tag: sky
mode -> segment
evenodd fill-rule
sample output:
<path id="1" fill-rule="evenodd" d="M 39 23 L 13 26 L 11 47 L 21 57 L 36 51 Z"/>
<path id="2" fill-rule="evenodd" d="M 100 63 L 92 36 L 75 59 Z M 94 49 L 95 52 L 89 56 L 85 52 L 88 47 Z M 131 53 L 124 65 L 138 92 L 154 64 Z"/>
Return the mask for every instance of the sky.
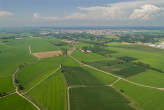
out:
<path id="1" fill-rule="evenodd" d="M 164 0 L 0 0 L 0 27 L 12 27 L 35 26 L 52 26 L 56 27 L 61 26 L 59 27 L 68 26 L 164 26 Z"/>

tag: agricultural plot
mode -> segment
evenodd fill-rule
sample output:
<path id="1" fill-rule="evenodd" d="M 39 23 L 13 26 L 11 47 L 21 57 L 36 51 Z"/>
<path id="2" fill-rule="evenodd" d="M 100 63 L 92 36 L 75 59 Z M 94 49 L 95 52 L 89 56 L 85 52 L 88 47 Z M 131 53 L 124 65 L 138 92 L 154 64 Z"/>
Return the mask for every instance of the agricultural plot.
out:
<path id="1" fill-rule="evenodd" d="M 40 60 L 40 59 L 49 58 L 57 56 L 62 56 L 62 51 L 58 50 L 60 51 L 54 51 L 40 52 L 32 53 L 32 55 L 36 57 Z"/>
<path id="2" fill-rule="evenodd" d="M 113 89 L 109 87 L 87 87 L 85 88 L 74 88 L 70 89 L 70 109 L 73 110 L 136 110 L 134 109 L 128 105 L 130 102 L 118 93 Z"/>
<path id="3" fill-rule="evenodd" d="M 65 65 L 65 63 L 62 67 L 62 71 L 67 81 L 68 85 L 108 85 L 116 80 L 116 78 L 101 72 L 91 69 L 87 67 L 81 66 L 83 65 L 79 66 L 78 65 L 80 64 L 73 66 Z M 74 62 L 77 63 L 71 59 L 70 60 L 69 58 L 70 62 Z"/>
<path id="4" fill-rule="evenodd" d="M 107 35 L 109 36 L 105 36 L 105 38 L 114 39 L 118 39 L 120 37 L 112 35 Z"/>
<path id="5" fill-rule="evenodd" d="M 70 49 L 71 46 L 67 43 L 55 38 L 49 38 L 47 39 L 49 43 L 63 50 L 64 49 Z"/>
<path id="6" fill-rule="evenodd" d="M 0 110 L 14 110 L 12 109 L 17 110 L 37 110 L 32 104 L 28 102 L 20 96 L 16 94 L 15 94 L 8 96 L 0 99 Z"/>
<path id="7" fill-rule="evenodd" d="M 73 60 L 72 59 L 72 58 L 67 56 L 66 59 L 65 57 L 62 65 L 65 66 L 67 66 L 76 67 L 81 65 Z"/>
<path id="8" fill-rule="evenodd" d="M 48 40 L 43 38 L 28 38 L 29 45 L 31 46 L 32 53 L 34 52 L 38 52 L 53 51 L 58 50 L 57 46 L 54 45 L 48 42 Z"/>
<path id="9" fill-rule="evenodd" d="M 102 72 L 96 70 L 83 66 L 82 68 L 86 70 L 97 79 L 98 79 L 100 83 L 101 81 L 104 85 L 108 85 L 112 83 L 117 80 L 117 78 L 112 76 L 108 74 L 106 74 Z"/>
<path id="10" fill-rule="evenodd" d="M 124 81 L 120 81 L 114 85 L 115 89 L 116 87 L 119 92 L 121 90 L 123 94 L 128 96 L 131 100 L 135 101 L 135 103 L 137 107 L 142 109 L 145 110 L 164 110 L 163 101 L 164 103 L 164 92 L 159 90 L 143 87 L 134 85 Z"/>
<path id="11" fill-rule="evenodd" d="M 74 46 L 79 49 L 80 48 L 87 46 L 92 46 L 94 45 L 87 43 L 83 43 L 81 42 L 78 44 Z"/>
<path id="12" fill-rule="evenodd" d="M 156 87 L 163 88 L 164 88 L 164 74 L 160 72 L 157 72 L 152 70 L 148 70 L 144 72 L 143 72 L 128 78 L 130 80 L 134 82 L 143 84 Z"/>
<path id="13" fill-rule="evenodd" d="M 111 58 L 112 59 L 103 60 L 92 62 L 86 62 L 86 63 L 102 70 L 113 73 L 114 74 L 119 75 L 123 77 L 128 77 L 136 74 L 142 72 L 143 72 L 147 69 L 143 66 L 141 66 L 130 61 L 126 62 L 122 60 Z"/>
<path id="14" fill-rule="evenodd" d="M 25 95 L 31 98 L 30 99 L 38 105 L 39 105 L 39 107 L 43 110 L 65 110 L 66 108 L 66 92 L 65 94 L 66 89 L 62 73 L 60 71 L 60 70 L 58 71 L 51 76 L 49 77 L 43 82 L 39 85 L 33 89 L 27 94 Z"/>
<path id="15" fill-rule="evenodd" d="M 7 77 L 0 77 L 0 93 L 4 93 L 5 91 L 5 93 L 10 92 L 13 90 L 14 90 L 14 86 L 13 85 L 11 76 Z"/>
<path id="16" fill-rule="evenodd" d="M 68 66 L 64 66 L 62 69 L 62 71 L 67 81 L 68 85 L 103 85 L 103 83 L 99 82 L 99 80 L 97 79 L 87 71 L 84 69 L 80 67 L 74 67 Z"/>
<path id="17" fill-rule="evenodd" d="M 140 51 L 153 52 L 159 52 L 159 53 L 163 52 L 164 54 L 164 50 L 163 49 L 151 47 L 147 45 L 139 45 L 132 43 L 126 43 L 128 42 L 124 43 L 126 42 L 120 43 L 116 43 L 112 42 L 114 43 L 108 43 L 108 44 L 109 47 L 113 47 L 127 49 L 136 50 Z"/>
<path id="18" fill-rule="evenodd" d="M 77 50 L 73 52 L 72 55 L 74 57 L 81 61 L 85 62 L 86 60 L 87 62 L 94 61 L 104 59 L 105 59 L 105 57 L 97 54 L 95 53 L 88 53 L 80 52 L 80 50 Z"/>
<path id="19" fill-rule="evenodd" d="M 15 72 L 17 67 L 21 64 L 26 63 L 24 62 L 28 63 L 36 61 L 36 59 L 32 56 L 29 55 L 28 43 L 27 43 L 26 39 L 22 39 L 16 40 L 12 39 L 10 40 L 6 40 L 4 41 L 4 45 L 2 46 L 0 46 L 0 52 L 1 50 L 0 57 L 0 76 L 6 76 L 10 75 Z"/>
<path id="20" fill-rule="evenodd" d="M 22 67 L 20 71 L 19 71 L 17 75 L 17 79 L 18 83 L 24 87 L 24 91 L 30 88 L 36 84 L 38 82 L 46 77 L 50 74 L 54 72 L 58 67 L 59 69 L 59 67 L 63 60 L 63 58 L 64 57 L 60 56 L 58 57 L 57 57 L 41 60 L 38 62 L 33 64 L 25 65 L 25 67 Z"/>
<path id="21" fill-rule="evenodd" d="M 117 57 L 123 56 L 127 56 L 127 55 L 131 57 L 134 57 L 138 59 L 138 61 L 140 61 L 146 64 L 149 64 L 151 67 L 164 71 L 164 64 L 163 60 L 160 59 L 164 59 L 163 52 L 159 52 L 153 51 L 155 52 L 150 52 L 150 49 L 148 53 L 148 51 L 143 51 L 132 49 L 119 48 L 117 47 L 118 48 L 114 47 L 109 47 L 110 50 L 113 50 L 117 52 L 117 53 L 112 54 L 112 56 Z"/>

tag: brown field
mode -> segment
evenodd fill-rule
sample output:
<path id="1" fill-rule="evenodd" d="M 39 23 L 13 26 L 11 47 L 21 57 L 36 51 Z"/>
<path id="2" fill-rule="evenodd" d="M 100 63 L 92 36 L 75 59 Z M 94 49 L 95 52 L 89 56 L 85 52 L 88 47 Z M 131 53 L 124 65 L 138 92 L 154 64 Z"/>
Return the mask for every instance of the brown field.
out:
<path id="1" fill-rule="evenodd" d="M 75 49 L 76 48 L 73 48 L 67 51 L 67 55 L 71 55 L 72 53 Z"/>
<path id="2" fill-rule="evenodd" d="M 60 50 L 56 51 L 52 51 L 42 52 L 40 52 L 33 53 L 31 54 L 39 59 L 50 58 L 51 57 L 58 56 L 62 55 L 62 51 Z"/>
<path id="3" fill-rule="evenodd" d="M 122 43 L 122 44 L 129 45 L 131 45 L 133 43 L 123 42 Z"/>

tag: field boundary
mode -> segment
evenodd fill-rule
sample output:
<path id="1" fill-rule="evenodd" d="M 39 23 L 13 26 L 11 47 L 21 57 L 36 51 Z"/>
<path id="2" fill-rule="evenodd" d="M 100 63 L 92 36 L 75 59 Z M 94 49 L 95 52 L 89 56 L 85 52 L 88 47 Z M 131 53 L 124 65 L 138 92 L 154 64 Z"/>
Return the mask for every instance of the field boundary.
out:
<path id="1" fill-rule="evenodd" d="M 24 95 L 31 91 L 31 90 L 39 85 L 44 81 L 50 77 L 54 74 L 59 70 L 60 70 L 61 66 L 59 66 L 56 70 L 52 72 L 45 78 L 41 80 L 28 90 L 22 94 L 24 94 Z"/>
<path id="2" fill-rule="evenodd" d="M 65 99 L 66 101 L 66 110 L 70 110 L 70 104 L 69 91 L 69 87 L 66 79 L 62 71 L 62 74 L 66 87 L 65 91 L 66 95 Z"/>
<path id="3" fill-rule="evenodd" d="M 9 94 L 4 96 L 0 97 L 0 99 L 14 94 L 17 92 L 13 92 Z"/>
<path id="4" fill-rule="evenodd" d="M 132 84 L 135 85 L 147 88 L 158 89 L 156 90 L 164 91 L 164 88 L 160 88 L 146 85 L 138 83 L 133 82 L 121 77 L 108 72 L 106 72 L 102 70 L 96 68 L 92 66 L 88 65 L 84 63 L 83 63 L 77 59 L 73 57 L 70 55 L 71 58 L 75 61 L 81 64 L 82 65 L 86 66 L 93 69 L 104 73 L 110 75 L 119 79 L 120 80 L 122 80 Z M 117 83 L 117 82 L 116 81 L 116 83 Z"/>
<path id="5" fill-rule="evenodd" d="M 30 54 L 29 55 L 33 54 L 32 53 L 31 49 L 31 45 L 29 45 L 29 52 Z"/>
<path id="6" fill-rule="evenodd" d="M 15 84 L 16 77 L 16 73 L 20 70 L 19 67 L 18 67 L 15 72 L 14 72 L 12 76 L 13 84 L 15 88 L 16 92 L 14 92 L 23 98 L 30 103 L 38 110 L 40 110 L 40 108 L 34 103 L 33 102 L 23 95 L 18 91 L 18 87 L 16 83 Z"/>

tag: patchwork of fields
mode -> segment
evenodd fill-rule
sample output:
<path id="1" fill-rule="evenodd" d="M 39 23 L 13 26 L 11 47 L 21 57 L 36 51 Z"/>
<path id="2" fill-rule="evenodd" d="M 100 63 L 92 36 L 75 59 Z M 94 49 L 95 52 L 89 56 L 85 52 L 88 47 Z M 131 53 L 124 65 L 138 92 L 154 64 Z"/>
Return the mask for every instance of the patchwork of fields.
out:
<path id="1" fill-rule="evenodd" d="M 41 37 L 27 37 L 20 39 L 3 39 L 0 45 L 0 110 L 72 110 L 164 110 L 163 102 L 164 100 L 164 68 L 163 55 L 164 51 L 150 47 L 134 45 L 130 45 L 119 43 L 109 43 L 98 48 L 93 46 L 96 41 L 92 44 L 83 41 L 73 45 L 67 43 L 60 39 L 48 37 L 47 38 Z M 38 52 L 40 53 L 59 51 L 64 54 L 57 56 L 52 56 L 49 58 L 38 59 L 33 56 L 33 53 Z M 66 54 L 69 50 L 73 51 L 72 54 Z M 92 49 L 88 52 L 81 49 Z M 111 36 L 112 39 L 118 37 L 116 36 Z M 100 51 L 96 50 L 98 49 L 103 49 Z"/>

